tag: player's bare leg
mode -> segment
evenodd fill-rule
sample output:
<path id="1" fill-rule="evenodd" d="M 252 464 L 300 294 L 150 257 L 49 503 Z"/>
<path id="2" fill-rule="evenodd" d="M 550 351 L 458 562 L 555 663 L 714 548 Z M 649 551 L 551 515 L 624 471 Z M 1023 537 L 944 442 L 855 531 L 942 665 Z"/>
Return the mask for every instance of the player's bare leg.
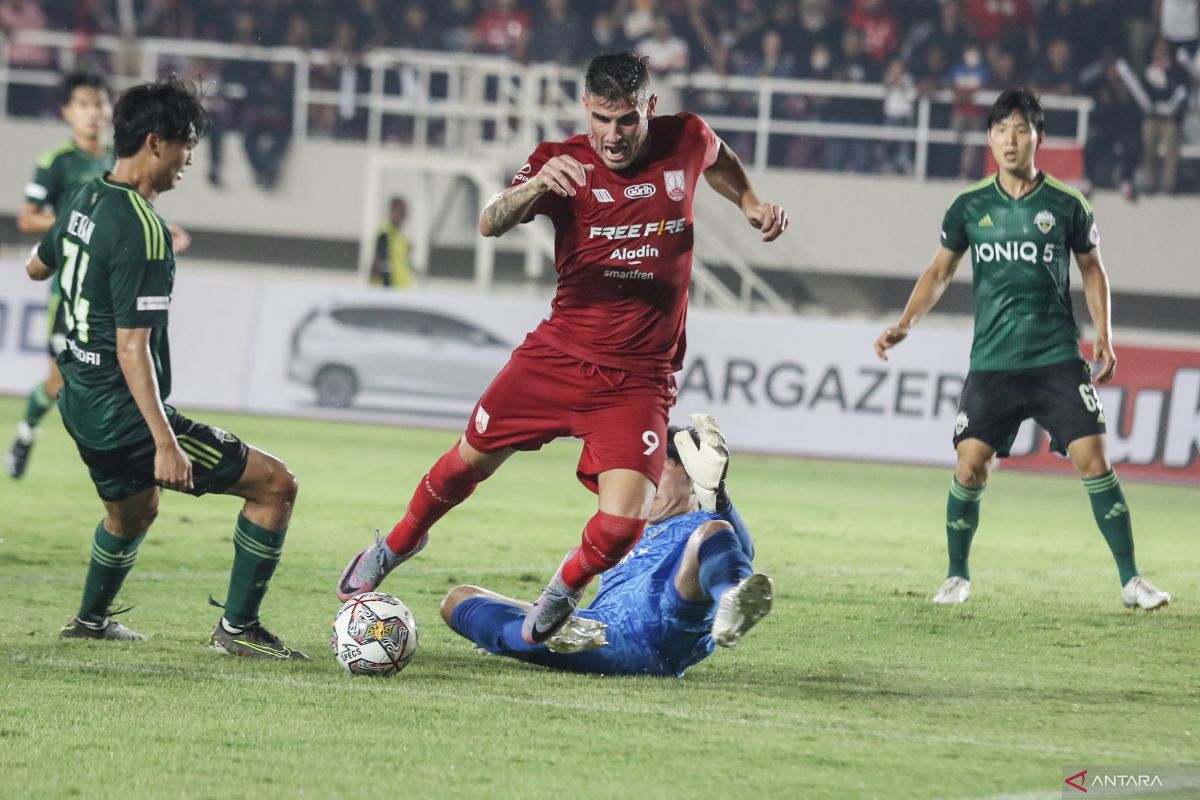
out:
<path id="1" fill-rule="evenodd" d="M 142 641 L 147 637 L 111 619 L 111 605 L 134 564 L 139 546 L 157 515 L 160 490 L 153 486 L 121 501 L 103 501 L 107 514 L 95 531 L 90 561 L 80 611 L 60 631 L 61 637 L 124 641 Z"/>
<path id="2" fill-rule="evenodd" d="M 956 449 L 958 458 L 948 497 L 946 530 L 949 567 L 946 580 L 933 600 L 935 604 L 953 605 L 965 602 L 970 594 L 970 576 L 968 560 L 972 540 L 978 526 L 980 501 L 996 456 L 994 448 L 979 439 L 965 438 L 959 442 Z"/>
<path id="3" fill-rule="evenodd" d="M 731 525 L 721 520 L 703 524 L 691 534 L 674 577 L 674 585 L 682 600 L 695 603 L 716 601 L 718 606 L 712 629 L 712 638 L 716 644 L 725 647 L 735 647 L 750 629 L 770 613 L 773 602 L 773 580 L 765 574 L 753 573 L 750 554 L 746 553 Z"/>
<path id="4" fill-rule="evenodd" d="M 43 417 L 55 403 L 63 384 L 62 377 L 55 361 L 51 359 L 47 379 L 30 393 L 27 403 L 26 416 L 18 423 L 16 436 L 7 455 L 7 466 L 10 476 L 15 479 L 22 478 L 27 468 L 32 449 L 36 441 L 38 428 Z"/>
<path id="5" fill-rule="evenodd" d="M 1068 446 L 1068 453 L 1088 492 L 1095 520 L 1110 549 L 1118 568 L 1122 591 L 1122 602 L 1126 607 L 1150 610 L 1166 606 L 1170 600 L 1169 594 L 1160 590 L 1141 576 L 1135 563 L 1131 516 L 1117 476 L 1106 456 L 1106 441 L 1102 433 L 1073 440 Z"/>
<path id="6" fill-rule="evenodd" d="M 309 660 L 305 654 L 289 647 L 262 625 L 259 619 L 260 606 L 281 556 L 287 530 L 298 492 L 298 481 L 281 460 L 252 447 L 248 451 L 247 464 L 241 478 L 224 493 L 240 497 L 246 501 L 238 518 L 234 534 L 235 556 L 223 616 L 212 633 L 209 647 L 222 654 L 271 660 Z"/>
<path id="7" fill-rule="evenodd" d="M 522 637 L 530 644 L 544 642 L 569 620 L 586 587 L 593 577 L 609 569 L 621 560 L 633 545 L 642 531 L 656 492 L 656 486 L 643 473 L 627 469 L 612 469 L 598 475 L 599 510 L 588 522 L 583 532 L 581 544 L 569 553 L 528 614 L 522 627 Z"/>
<path id="8" fill-rule="evenodd" d="M 439 459 L 419 483 L 408 505 L 404 516 L 385 539 L 377 531 L 374 543 L 356 555 L 347 566 L 340 579 L 336 591 L 337 596 L 344 601 L 357 594 L 375 590 L 391 571 L 421 551 L 427 542 L 430 528 L 455 506 L 469 497 L 477 485 L 496 471 L 516 451 L 510 447 L 489 453 L 484 453 L 469 445 L 464 437 Z"/>

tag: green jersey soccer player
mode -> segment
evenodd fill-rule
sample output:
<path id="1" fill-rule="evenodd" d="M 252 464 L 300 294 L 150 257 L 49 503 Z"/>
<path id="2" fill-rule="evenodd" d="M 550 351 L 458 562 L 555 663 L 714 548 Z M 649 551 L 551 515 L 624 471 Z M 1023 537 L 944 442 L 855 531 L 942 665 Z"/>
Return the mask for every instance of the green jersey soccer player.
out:
<path id="1" fill-rule="evenodd" d="M 113 152 L 107 141 L 112 112 L 107 84 L 102 75 L 88 72 L 72 72 L 63 77 L 59 91 L 62 117 L 70 129 L 71 139 L 40 157 L 33 178 L 25 187 L 25 202 L 16 221 L 21 233 L 42 236 L 48 231 L 76 188 L 113 167 Z M 66 323 L 62 313 L 58 283 L 52 281 L 48 306 L 49 349 L 51 358 L 48 378 L 36 386 L 28 396 L 25 417 L 18 423 L 17 434 L 7 456 L 8 473 L 15 479 L 24 476 L 41 420 L 53 405 L 62 385 L 62 377 L 53 359 L 66 345 Z"/>
<path id="2" fill-rule="evenodd" d="M 67 330 L 66 348 L 57 358 L 65 382 L 59 397 L 60 414 L 86 465 L 107 513 L 95 531 L 81 609 L 61 630 L 62 637 L 133 641 L 147 638 L 112 620 L 112 603 L 157 512 L 161 486 L 195 495 L 224 492 L 246 500 L 234 530 L 234 561 L 224 614 L 209 640 L 213 649 L 226 654 L 273 659 L 307 658 L 286 646 L 258 622 L 259 607 L 279 559 L 297 490 L 296 480 L 280 460 L 252 448 L 224 430 L 191 421 L 164 403 L 171 388 L 171 366 L 167 328 L 175 271 L 172 235 L 151 204 L 159 194 L 174 188 L 191 162 L 194 147 L 211 125 L 193 85 L 173 78 L 132 88 L 121 95 L 114 109 L 114 143 L 117 161 L 113 171 L 83 184 L 63 206 L 26 268 L 36 281 L 53 277 L 59 282 Z"/>
<path id="3" fill-rule="evenodd" d="M 906 338 L 911 328 L 937 303 L 966 251 L 972 254 L 975 320 L 969 372 L 961 397 L 953 441 L 958 453 L 947 507 L 948 576 L 933 602 L 940 604 L 964 603 L 970 593 L 969 548 L 978 524 L 980 500 L 996 456 L 1007 457 L 1021 422 L 1031 417 L 1051 434 L 1051 448 L 1070 457 L 1086 487 L 1097 523 L 1117 563 L 1124 605 L 1149 610 L 1168 604 L 1170 597 L 1140 576 L 1135 563 L 1130 512 L 1115 473 L 1106 457 L 1104 413 L 1092 382 L 1091 369 L 1081 356 L 1069 292 L 1070 254 L 1075 254 L 1096 336 L 1092 355 L 1100 365 L 1095 380 L 1104 384 L 1114 376 L 1117 362 L 1111 339 L 1110 293 L 1092 210 L 1082 195 L 1035 168 L 1035 154 L 1045 138 L 1044 113 L 1038 98 L 1026 89 L 1003 91 L 990 110 L 987 122 L 989 143 L 1000 172 L 960 192 L 944 215 L 939 251 L 917 283 L 897 325 L 884 330 L 874 345 L 879 358 Z"/>

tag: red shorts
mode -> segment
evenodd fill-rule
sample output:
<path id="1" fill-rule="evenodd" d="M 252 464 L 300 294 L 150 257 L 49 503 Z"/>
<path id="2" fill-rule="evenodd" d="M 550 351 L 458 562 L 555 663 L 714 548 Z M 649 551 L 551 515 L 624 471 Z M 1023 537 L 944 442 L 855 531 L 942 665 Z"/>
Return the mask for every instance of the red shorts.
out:
<path id="1" fill-rule="evenodd" d="M 598 474 L 613 469 L 631 469 L 644 475 L 657 486 L 664 465 L 669 408 L 675 403 L 673 375 L 642 375 L 583 362 L 543 344 L 526 341 L 514 351 L 507 365 L 497 374 L 476 405 L 465 434 L 468 445 L 485 454 L 509 447 L 519 450 L 536 450 L 558 437 L 574 436 L 585 442 L 576 472 L 579 480 L 594 493 L 598 491 Z"/>

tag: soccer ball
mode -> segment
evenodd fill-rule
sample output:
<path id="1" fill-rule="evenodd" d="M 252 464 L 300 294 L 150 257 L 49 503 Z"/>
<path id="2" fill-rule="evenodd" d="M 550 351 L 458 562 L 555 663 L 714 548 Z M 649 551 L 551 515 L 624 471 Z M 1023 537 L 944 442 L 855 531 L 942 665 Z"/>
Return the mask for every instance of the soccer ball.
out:
<path id="1" fill-rule="evenodd" d="M 332 623 L 331 648 L 334 656 L 343 667 L 353 674 L 386 677 L 399 673 L 414 656 L 418 646 L 418 634 L 414 617 L 405 604 L 396 598 L 379 592 L 368 592 L 354 596 L 343 604 Z"/>

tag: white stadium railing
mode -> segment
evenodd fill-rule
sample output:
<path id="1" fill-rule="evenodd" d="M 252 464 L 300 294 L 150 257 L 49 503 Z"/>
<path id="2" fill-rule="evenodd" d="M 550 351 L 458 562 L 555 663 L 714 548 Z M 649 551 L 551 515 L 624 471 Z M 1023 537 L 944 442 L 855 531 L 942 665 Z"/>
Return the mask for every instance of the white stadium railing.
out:
<path id="1" fill-rule="evenodd" d="M 10 86 L 56 86 L 61 71 L 80 64 L 80 48 L 112 64 L 116 89 L 172 72 L 192 76 L 201 61 L 211 65 L 233 61 L 289 64 L 292 68 L 292 132 L 296 141 L 316 136 L 309 124 L 314 110 L 335 108 L 342 118 L 359 121 L 352 137 L 364 142 L 375 164 L 412 163 L 411 155 L 460 159 L 465 177 L 479 185 L 488 170 L 497 182 L 540 141 L 561 139 L 582 129 L 582 70 L 554 64 L 521 65 L 504 58 L 416 50 L 376 49 L 356 56 L 290 47 L 262 47 L 189 40 L 95 36 L 85 42 L 72 33 L 22 32 L 9 39 L 0 34 L 0 115 L 5 114 Z M 790 137 L 910 143 L 913 180 L 924 180 L 929 174 L 931 148 L 938 145 L 986 145 L 984 132 L 953 130 L 948 119 L 956 97 L 949 90 L 915 98 L 912 125 L 898 126 L 808 118 L 789 119 L 772 111 L 798 98 L 869 104 L 885 100 L 883 85 L 700 74 L 658 77 L 661 112 L 691 106 L 690 97 L 702 97 L 704 108 L 696 108 L 723 137 L 738 136 L 748 167 L 760 171 L 773 167 L 771 142 Z M 787 305 L 736 252 L 717 241 L 704 248 L 739 278 L 739 287 L 730 288 L 703 264 L 697 264 L 696 290 L 714 305 L 743 308 L 761 306 L 784 311 Z M 1050 146 L 1080 148 L 1086 143 L 1092 101 L 1086 97 L 1045 96 L 1042 101 L 1053 116 L 1055 135 L 1047 140 Z M 17 69 L 9 63 L 13 43 L 45 47 L 53 52 L 59 69 Z M 527 235 L 527 272 L 534 278 L 540 269 L 536 252 L 547 257 L 548 237 Z M 245 88 L 227 82 L 206 89 L 236 99 Z M 994 92 L 977 92 L 972 102 L 985 108 L 994 100 Z M 1185 145 L 1184 158 L 1200 158 L 1200 143 Z M 403 121 L 403 143 L 395 140 L 396 121 Z M 370 247 L 366 227 L 362 246 Z M 317 88 L 323 82 L 340 88 Z"/>

